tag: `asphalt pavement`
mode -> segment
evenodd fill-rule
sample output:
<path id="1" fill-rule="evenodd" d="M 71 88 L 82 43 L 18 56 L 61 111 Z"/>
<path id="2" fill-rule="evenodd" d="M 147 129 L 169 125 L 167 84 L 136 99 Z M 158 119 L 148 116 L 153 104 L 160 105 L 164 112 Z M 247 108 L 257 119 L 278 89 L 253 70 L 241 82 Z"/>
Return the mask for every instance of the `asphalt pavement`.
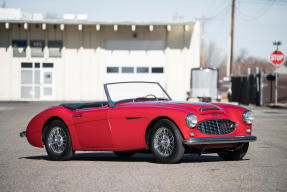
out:
<path id="1" fill-rule="evenodd" d="M 19 138 L 19 132 L 24 130 L 32 117 L 45 108 L 60 103 L 42 102 L 15 102 L 9 103 L 1 102 L 0 107 L 0 192 L 13 191 L 70 191 L 104 191 L 108 192 L 117 191 L 144 191 L 205 191 L 259 191 L 287 191 L 287 108 L 250 107 L 255 113 L 255 120 L 253 133 L 258 136 L 258 141 L 251 143 L 247 154 L 242 161 L 224 161 L 215 154 L 207 154 L 200 156 L 187 154 L 179 164 L 166 165 L 156 164 L 150 154 L 137 154 L 130 158 L 124 160 L 120 159 L 110 152 L 76 152 L 74 159 L 70 161 L 49 161 L 45 149 L 32 147 L 25 138 Z"/>

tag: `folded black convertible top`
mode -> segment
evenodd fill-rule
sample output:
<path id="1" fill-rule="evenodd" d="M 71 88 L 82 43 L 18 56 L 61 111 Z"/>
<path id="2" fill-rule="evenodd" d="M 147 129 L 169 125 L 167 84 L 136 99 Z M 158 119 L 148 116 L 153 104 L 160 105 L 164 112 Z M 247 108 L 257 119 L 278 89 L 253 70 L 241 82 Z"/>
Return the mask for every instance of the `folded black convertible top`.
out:
<path id="1" fill-rule="evenodd" d="M 108 102 L 106 101 L 101 101 L 99 102 L 80 103 L 64 103 L 59 105 L 62 106 L 73 111 L 74 111 L 78 109 L 94 108 L 97 108 L 102 107 L 108 104 Z"/>

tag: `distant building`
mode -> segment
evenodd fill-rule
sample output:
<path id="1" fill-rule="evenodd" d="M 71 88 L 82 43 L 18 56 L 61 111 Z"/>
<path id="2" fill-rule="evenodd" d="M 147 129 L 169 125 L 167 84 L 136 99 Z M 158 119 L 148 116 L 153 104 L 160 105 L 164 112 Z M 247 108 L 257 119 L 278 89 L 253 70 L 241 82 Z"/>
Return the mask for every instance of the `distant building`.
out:
<path id="1" fill-rule="evenodd" d="M 40 20 L 24 17 L 19 10 L 14 10 L 16 15 L 0 16 L 0 100 L 5 101 L 29 100 L 33 101 L 42 100 L 100 100 L 105 99 L 103 83 L 107 82 L 140 80 L 145 81 L 156 81 L 161 83 L 171 95 L 173 99 L 182 100 L 186 98 L 186 94 L 190 89 L 190 68 L 199 67 L 200 53 L 200 27 L 199 22 L 161 23 L 153 22 L 142 23 L 136 22 L 89 22 L 86 15 L 78 15 L 69 20 L 73 15 L 66 15 L 66 19 L 56 20 L 46 20 L 38 14 L 34 16 Z"/>

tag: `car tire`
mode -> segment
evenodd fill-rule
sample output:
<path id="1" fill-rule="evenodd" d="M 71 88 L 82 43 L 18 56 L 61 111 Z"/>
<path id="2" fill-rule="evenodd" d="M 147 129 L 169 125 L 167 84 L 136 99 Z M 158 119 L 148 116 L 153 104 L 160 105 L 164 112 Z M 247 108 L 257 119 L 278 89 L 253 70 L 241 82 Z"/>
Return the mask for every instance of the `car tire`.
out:
<path id="1" fill-rule="evenodd" d="M 246 153 L 247 153 L 249 145 L 249 143 L 245 143 L 243 144 L 234 150 L 232 151 L 225 151 L 218 153 L 219 157 L 220 157 L 225 160 L 231 161 L 242 160 Z"/>
<path id="2" fill-rule="evenodd" d="M 126 158 L 130 157 L 135 154 L 134 152 L 122 151 L 114 151 L 114 154 L 121 158 Z"/>
<path id="3" fill-rule="evenodd" d="M 51 160 L 61 161 L 68 160 L 72 158 L 74 153 L 75 153 L 72 148 L 72 144 L 70 136 L 68 129 L 64 123 L 62 121 L 58 120 L 54 120 L 50 122 L 46 128 L 44 138 L 45 150 L 46 148 L 47 153 Z"/>
<path id="4" fill-rule="evenodd" d="M 156 162 L 161 163 L 167 164 L 178 163 L 182 158 L 184 154 L 183 138 L 179 130 L 175 124 L 170 120 L 166 119 L 163 119 L 156 122 L 151 132 L 150 140 L 149 144 L 151 145 L 149 147 L 156 161 Z"/>

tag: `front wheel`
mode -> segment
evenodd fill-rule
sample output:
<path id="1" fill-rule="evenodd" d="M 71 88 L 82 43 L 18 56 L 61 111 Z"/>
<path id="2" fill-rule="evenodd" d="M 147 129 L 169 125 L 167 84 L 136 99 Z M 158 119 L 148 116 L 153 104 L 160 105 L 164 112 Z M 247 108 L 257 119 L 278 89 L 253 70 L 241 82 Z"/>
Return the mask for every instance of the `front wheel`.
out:
<path id="1" fill-rule="evenodd" d="M 183 138 L 180 132 L 176 126 L 173 122 L 167 119 L 163 119 L 159 121 L 158 121 L 153 128 L 150 139 L 150 149 L 156 161 L 160 163 L 175 163 L 179 162 L 182 158 L 184 154 Z"/>
<path id="2" fill-rule="evenodd" d="M 46 133 L 44 139 L 45 147 L 49 157 L 53 160 L 67 160 L 71 159 L 74 153 L 73 148 L 72 150 L 72 145 L 69 132 L 66 126 L 62 121 L 58 120 L 54 120 L 48 124 L 47 129 L 45 132 Z"/>
<path id="3" fill-rule="evenodd" d="M 243 156 L 244 157 L 248 150 L 249 144 L 250 143 L 243 143 L 243 144 L 235 149 L 230 151 L 224 151 L 217 154 L 222 158 L 222 159 L 231 161 L 242 160 Z"/>

